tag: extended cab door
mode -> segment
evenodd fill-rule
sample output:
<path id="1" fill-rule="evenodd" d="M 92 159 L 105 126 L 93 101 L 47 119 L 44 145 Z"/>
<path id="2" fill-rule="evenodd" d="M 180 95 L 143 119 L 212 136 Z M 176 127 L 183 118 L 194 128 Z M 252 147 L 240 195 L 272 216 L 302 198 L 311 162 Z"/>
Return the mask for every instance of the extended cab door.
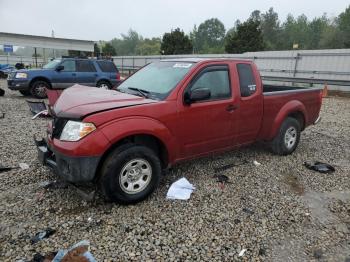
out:
<path id="1" fill-rule="evenodd" d="M 85 59 L 83 60 L 78 60 L 76 61 L 77 67 L 77 83 L 84 85 L 91 86 L 96 86 L 96 79 L 98 75 L 96 69 L 94 65 L 90 60 Z"/>
<path id="2" fill-rule="evenodd" d="M 237 116 L 236 111 L 236 106 L 234 102 L 231 84 L 231 78 L 230 69 L 228 64 L 215 64 L 200 68 L 183 90 L 181 96 L 178 100 L 179 118 L 179 123 L 181 123 L 177 128 L 178 136 L 181 143 L 181 157 L 186 158 L 230 147 L 232 146 L 233 139 L 236 134 L 235 127 L 232 123 Z M 184 98 L 197 89 L 210 89 L 210 97 L 202 101 L 194 101 L 190 103 L 186 103 Z"/>
<path id="3" fill-rule="evenodd" d="M 258 71 L 255 65 L 253 65 L 249 62 L 238 62 L 236 65 L 236 72 L 235 77 L 237 77 L 237 83 L 239 83 L 239 88 L 241 97 L 240 100 L 239 118 L 237 122 L 238 127 L 236 144 L 244 144 L 249 143 L 255 141 L 261 127 L 262 120 L 263 114 L 263 103 L 262 86 L 260 76 Z"/>
<path id="4" fill-rule="evenodd" d="M 59 65 L 64 67 L 63 68 L 63 69 L 59 71 L 55 70 L 53 73 L 52 80 L 52 86 L 57 89 L 63 89 L 71 86 L 75 84 L 76 82 L 76 65 L 74 60 L 65 60 Z"/>

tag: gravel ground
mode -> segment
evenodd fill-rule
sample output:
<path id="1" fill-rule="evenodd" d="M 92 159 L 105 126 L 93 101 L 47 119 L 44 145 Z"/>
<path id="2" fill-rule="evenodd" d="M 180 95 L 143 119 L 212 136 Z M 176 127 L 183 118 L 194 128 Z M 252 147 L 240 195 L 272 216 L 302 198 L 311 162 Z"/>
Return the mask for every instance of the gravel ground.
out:
<path id="1" fill-rule="evenodd" d="M 44 136 L 48 119 L 32 119 L 24 97 L 18 93 L 9 91 L 5 86 L 4 80 L 0 84 L 6 91 L 5 97 L 0 97 L 0 113 L 5 111 L 5 118 L 0 120 L 0 165 L 17 166 L 21 161 L 31 166 L 26 170 L 17 169 L 0 173 L 0 261 L 30 260 L 37 251 L 44 254 L 63 248 L 67 248 L 83 239 L 90 240 L 91 251 L 98 261 L 176 261 L 349 261 L 350 257 L 350 123 L 350 100 L 345 98 L 324 98 L 321 123 L 308 129 L 303 133 L 298 149 L 291 156 L 281 157 L 272 155 L 263 144 L 250 146 L 241 150 L 189 162 L 174 167 L 164 177 L 158 190 L 147 200 L 136 205 L 126 206 L 107 203 L 100 197 L 88 203 L 71 187 L 45 190 L 40 183 L 56 180 L 49 170 L 38 163 L 32 135 Z M 168 201 L 165 197 L 170 184 L 183 176 L 197 187 L 189 201 Z M 239 163 L 245 160 L 250 162 L 224 171 L 231 181 L 222 189 L 213 177 L 213 168 L 232 163 Z M 337 172 L 330 174 L 322 174 L 308 170 L 302 165 L 305 160 L 318 160 L 333 164 Z M 57 230 L 55 234 L 33 245 L 30 240 L 36 233 L 49 227 Z M 253 160 L 260 162 L 262 166 L 253 166 Z M 247 249 L 243 256 L 239 257 L 241 249 Z"/>

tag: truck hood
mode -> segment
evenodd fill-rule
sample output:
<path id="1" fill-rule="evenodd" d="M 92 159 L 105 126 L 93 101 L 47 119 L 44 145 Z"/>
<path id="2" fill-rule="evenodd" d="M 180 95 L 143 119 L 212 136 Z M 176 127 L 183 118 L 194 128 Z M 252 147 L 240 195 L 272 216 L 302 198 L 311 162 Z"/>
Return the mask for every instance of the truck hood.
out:
<path id="1" fill-rule="evenodd" d="M 134 106 L 152 103 L 157 103 L 158 101 L 120 92 L 113 90 L 106 90 L 93 87 L 89 87 L 76 84 L 68 89 L 64 90 L 59 98 L 56 102 L 53 108 L 54 114 L 58 117 L 74 119 L 81 119 L 86 116 L 94 113 L 119 108 Z"/>

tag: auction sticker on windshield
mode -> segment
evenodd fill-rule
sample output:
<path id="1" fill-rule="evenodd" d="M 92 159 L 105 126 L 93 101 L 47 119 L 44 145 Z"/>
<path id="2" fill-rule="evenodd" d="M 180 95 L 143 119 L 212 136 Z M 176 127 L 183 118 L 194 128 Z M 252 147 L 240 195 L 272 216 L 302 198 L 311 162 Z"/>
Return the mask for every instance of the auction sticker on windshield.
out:
<path id="1" fill-rule="evenodd" d="M 192 64 L 190 63 L 177 63 L 175 64 L 174 64 L 173 68 L 188 68 L 192 66 Z"/>

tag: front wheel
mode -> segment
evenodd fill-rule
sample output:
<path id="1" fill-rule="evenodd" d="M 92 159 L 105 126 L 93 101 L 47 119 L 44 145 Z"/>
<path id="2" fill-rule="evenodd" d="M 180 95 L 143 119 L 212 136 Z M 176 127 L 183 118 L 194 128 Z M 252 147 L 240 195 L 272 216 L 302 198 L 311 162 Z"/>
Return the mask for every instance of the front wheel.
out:
<path id="1" fill-rule="evenodd" d="M 100 186 L 105 197 L 111 201 L 126 204 L 135 203 L 141 201 L 150 195 L 157 187 L 159 183 L 161 175 L 161 164 L 157 155 L 150 149 L 144 146 L 132 144 L 126 144 L 114 150 L 111 154 L 105 161 L 103 165 L 100 181 Z"/>
<path id="2" fill-rule="evenodd" d="M 301 131 L 300 124 L 295 118 L 287 117 L 282 124 L 278 133 L 272 142 L 272 150 L 275 154 L 282 155 L 286 155 L 290 154 L 295 151 L 300 139 L 300 135 Z"/>
<path id="3" fill-rule="evenodd" d="M 47 82 L 43 81 L 36 81 L 32 84 L 30 92 L 33 96 L 40 99 L 43 99 L 47 97 L 46 90 L 48 87 L 49 89 L 49 84 Z"/>
<path id="4" fill-rule="evenodd" d="M 97 83 L 97 87 L 102 89 L 106 89 L 107 90 L 112 88 L 111 84 L 109 82 L 105 81 L 100 81 Z"/>

